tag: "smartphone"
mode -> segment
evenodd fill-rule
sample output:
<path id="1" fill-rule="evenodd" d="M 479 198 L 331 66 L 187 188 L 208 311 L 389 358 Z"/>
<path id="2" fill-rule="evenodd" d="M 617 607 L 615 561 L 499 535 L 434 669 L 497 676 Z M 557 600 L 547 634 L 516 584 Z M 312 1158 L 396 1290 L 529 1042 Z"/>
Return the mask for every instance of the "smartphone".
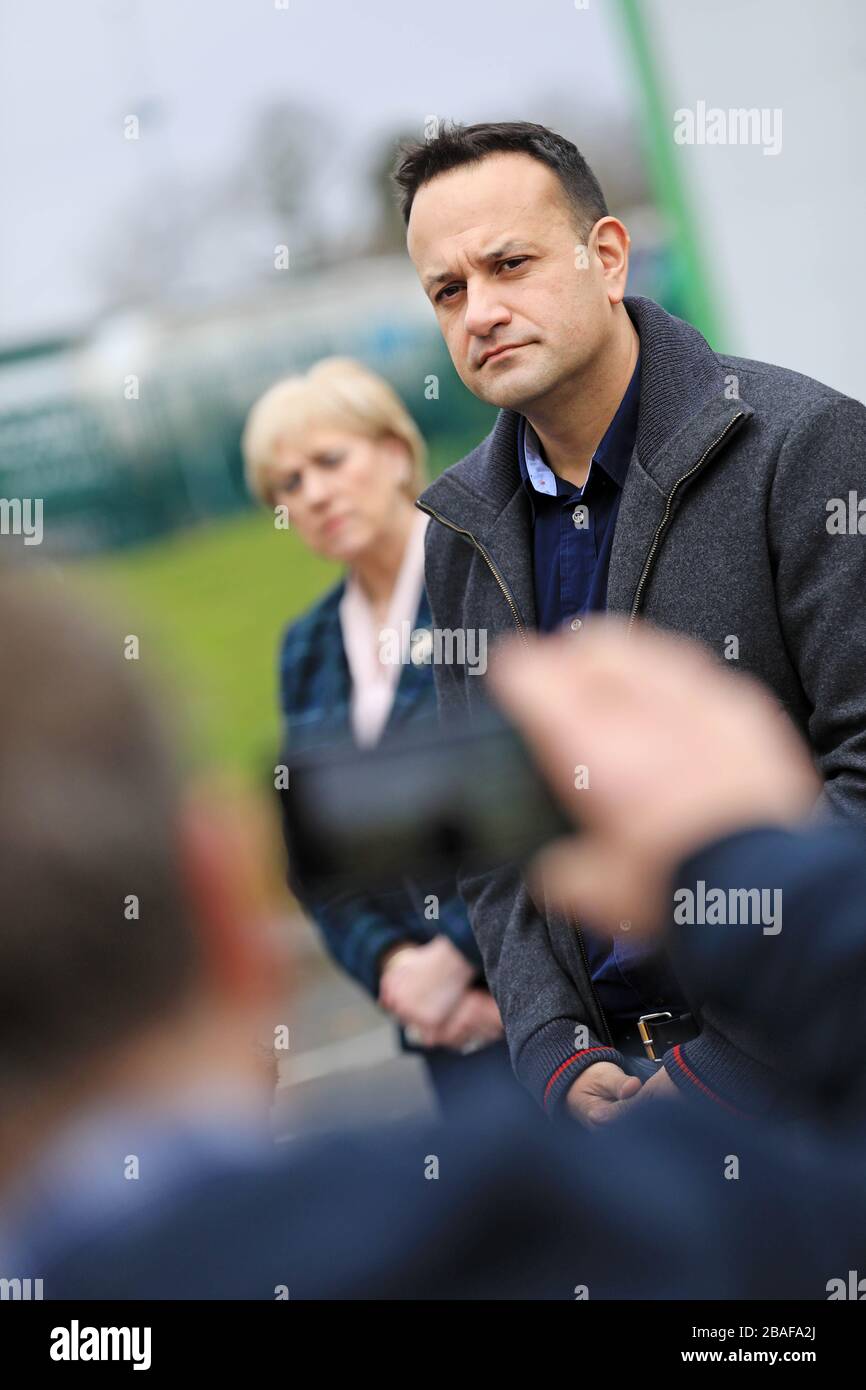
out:
<path id="1" fill-rule="evenodd" d="M 549 791 L 519 733 L 499 716 L 447 734 L 432 720 L 422 728 L 393 735 L 372 749 L 360 750 L 353 745 L 285 756 L 289 784 L 280 792 L 284 829 L 292 871 L 310 888 L 355 888 L 392 885 L 407 875 L 421 882 L 454 877 L 457 872 L 480 872 L 513 863 L 522 864 L 547 842 L 574 829 Z"/>

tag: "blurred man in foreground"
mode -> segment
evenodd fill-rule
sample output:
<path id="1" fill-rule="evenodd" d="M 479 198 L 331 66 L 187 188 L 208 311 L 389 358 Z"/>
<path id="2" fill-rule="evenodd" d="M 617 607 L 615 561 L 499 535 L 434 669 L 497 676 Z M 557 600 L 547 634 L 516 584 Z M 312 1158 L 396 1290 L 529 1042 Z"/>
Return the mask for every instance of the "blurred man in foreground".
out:
<path id="1" fill-rule="evenodd" d="M 689 928 L 682 934 L 688 969 L 735 1010 L 742 992 L 763 990 L 782 1019 L 806 1020 L 798 1041 L 800 1088 L 813 1098 L 811 1126 L 775 1127 L 685 1105 L 627 1106 L 621 1122 L 593 1133 L 522 1119 L 488 1093 L 469 1097 L 463 1125 L 348 1134 L 275 1151 L 264 1136 L 264 1089 L 251 1041 L 279 991 L 279 956 L 249 918 L 232 845 L 202 809 L 183 805 L 161 736 L 122 656 L 58 601 L 7 580 L 0 587 L 0 644 L 8 673 L 0 697 L 0 873 L 5 895 L 0 938 L 0 1278 L 42 1278 L 47 1298 L 223 1298 L 712 1297 L 819 1298 L 857 1262 L 866 1232 L 861 1078 L 839 1048 L 841 1020 L 862 1016 L 866 973 L 860 921 L 866 902 L 863 838 L 855 828 L 798 830 L 815 788 L 808 756 L 769 702 L 689 649 L 653 634 L 588 636 L 585 645 L 506 654 L 495 678 L 502 699 L 525 726 L 566 805 L 575 806 L 567 770 L 579 750 L 593 771 L 592 791 L 575 816 L 592 849 L 589 869 L 579 842 L 549 861 L 545 891 L 596 907 L 600 921 L 628 910 L 641 930 L 655 928 L 669 885 L 766 875 L 785 892 L 785 929 L 774 938 Z M 671 775 L 646 746 L 664 746 L 674 729 L 689 754 Z M 616 865 L 617 895 L 593 872 L 596 856 Z M 547 697 L 544 729 L 530 711 L 541 685 Z M 610 732 L 615 721 L 628 723 L 630 757 Z"/>
<path id="2" fill-rule="evenodd" d="M 209 1162 L 261 1154 L 269 1130 L 270 1080 L 255 1041 L 285 996 L 286 955 L 253 919 L 247 890 L 249 858 L 227 824 L 182 799 L 180 778 L 152 702 L 141 693 L 138 663 L 124 661 L 121 637 L 113 643 L 76 609 L 31 581 L 5 573 L 0 582 L 0 644 L 5 678 L 0 683 L 0 882 L 4 899 L 0 932 L 0 1178 L 7 1219 L 16 1212 L 19 1183 L 30 1192 L 29 1239 L 46 1251 L 94 1231 L 94 1223 L 132 1220 L 144 1208 L 149 1215 Z M 37 1158 L 48 1154 L 53 1168 L 36 1173 Z"/>

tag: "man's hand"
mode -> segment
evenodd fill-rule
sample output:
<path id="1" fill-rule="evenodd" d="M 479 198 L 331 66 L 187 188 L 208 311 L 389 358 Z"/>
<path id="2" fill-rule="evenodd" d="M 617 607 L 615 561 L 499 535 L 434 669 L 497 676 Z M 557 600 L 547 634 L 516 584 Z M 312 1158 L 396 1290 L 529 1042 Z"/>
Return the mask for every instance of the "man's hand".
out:
<path id="1" fill-rule="evenodd" d="M 642 1104 L 650 1100 L 681 1100 L 681 1093 L 663 1066 L 659 1065 L 658 1070 L 642 1086 L 639 1093 L 635 1096 L 632 1104 Z"/>
<path id="2" fill-rule="evenodd" d="M 752 678 L 727 671 L 707 650 L 684 638 L 637 625 L 628 634 L 624 622 L 608 618 L 586 626 L 581 633 L 507 644 L 494 655 L 489 677 L 499 701 L 525 735 L 557 796 L 582 833 L 547 849 L 538 860 L 534 876 L 542 897 L 614 933 L 625 921 L 636 934 L 656 931 L 673 916 L 672 877 L 677 867 L 693 852 L 723 835 L 752 826 L 796 824 L 810 813 L 822 787 L 804 743 L 771 695 Z"/>
<path id="3" fill-rule="evenodd" d="M 603 1117 L 604 1122 L 615 1121 L 625 1113 L 629 1112 L 635 1107 L 661 1100 L 681 1100 L 681 1093 L 663 1066 L 659 1066 L 655 1074 L 648 1079 L 633 1096 L 623 1103 L 610 1109 L 608 1114 Z"/>
<path id="4" fill-rule="evenodd" d="M 452 1012 L 438 1029 L 420 1030 L 420 1042 L 425 1046 L 439 1046 L 459 1050 L 469 1049 L 472 1045 L 483 1046 L 501 1039 L 504 1031 L 499 1011 L 494 999 L 486 990 L 473 988 L 466 991 Z"/>
<path id="5" fill-rule="evenodd" d="M 596 1062 L 585 1069 L 571 1087 L 567 1096 L 567 1106 L 572 1115 L 588 1128 L 605 1123 L 616 1115 L 642 1089 L 639 1078 L 629 1076 L 616 1064 L 609 1062 Z"/>
<path id="6" fill-rule="evenodd" d="M 432 1031 L 441 1027 L 465 993 L 475 973 L 474 967 L 446 936 L 438 935 L 428 943 L 396 952 L 391 960 L 386 960 L 380 979 L 379 1002 L 405 1025 L 411 1025 L 422 1032 Z"/>

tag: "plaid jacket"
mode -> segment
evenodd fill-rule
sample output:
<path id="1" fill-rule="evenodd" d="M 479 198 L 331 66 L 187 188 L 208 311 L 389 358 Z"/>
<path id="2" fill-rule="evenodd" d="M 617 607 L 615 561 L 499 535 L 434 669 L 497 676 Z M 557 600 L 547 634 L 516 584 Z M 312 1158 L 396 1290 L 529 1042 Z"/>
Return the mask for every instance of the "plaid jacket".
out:
<path id="1" fill-rule="evenodd" d="M 290 868 L 289 883 L 299 902 L 315 922 L 331 955 L 376 998 L 378 994 L 379 960 L 385 950 L 403 940 L 422 942 L 445 933 L 482 974 L 481 957 L 469 923 L 467 910 L 453 883 L 437 884 L 438 920 L 425 918 L 425 899 L 432 889 L 406 879 L 400 888 L 357 895 L 340 894 L 325 898 L 312 894 Z M 305 750 L 352 739 L 349 712 L 351 678 L 342 638 L 338 606 L 345 588 L 341 581 L 301 618 L 291 624 L 283 636 L 279 662 L 279 687 L 285 749 Z M 406 663 L 402 670 L 382 739 L 411 721 L 437 720 L 436 697 L 431 665 Z M 414 629 L 431 627 L 431 617 L 426 592 L 422 594 Z"/>

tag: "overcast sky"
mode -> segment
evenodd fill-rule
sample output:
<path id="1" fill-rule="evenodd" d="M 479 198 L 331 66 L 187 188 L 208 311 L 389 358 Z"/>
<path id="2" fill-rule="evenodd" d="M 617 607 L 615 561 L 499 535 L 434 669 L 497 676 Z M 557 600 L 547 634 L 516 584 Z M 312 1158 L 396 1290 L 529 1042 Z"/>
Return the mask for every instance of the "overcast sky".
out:
<path id="1" fill-rule="evenodd" d="M 538 118 L 539 97 L 551 94 L 602 110 L 626 108 L 631 84 L 618 22 L 618 0 L 592 0 L 585 11 L 569 0 L 292 0 L 284 10 L 268 0 L 0 0 L 0 161 L 4 211 L 0 223 L 0 338 L 27 337 L 82 322 L 93 309 L 92 256 L 112 233 L 113 220 L 166 169 L 193 179 L 221 168 L 241 147 L 257 106 L 287 97 L 327 111 L 347 159 L 363 156 L 378 135 L 405 125 L 420 132 L 429 114 L 466 119 Z M 142 135 L 138 144 L 123 140 L 123 117 L 131 112 L 141 115 Z"/>

